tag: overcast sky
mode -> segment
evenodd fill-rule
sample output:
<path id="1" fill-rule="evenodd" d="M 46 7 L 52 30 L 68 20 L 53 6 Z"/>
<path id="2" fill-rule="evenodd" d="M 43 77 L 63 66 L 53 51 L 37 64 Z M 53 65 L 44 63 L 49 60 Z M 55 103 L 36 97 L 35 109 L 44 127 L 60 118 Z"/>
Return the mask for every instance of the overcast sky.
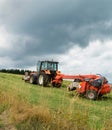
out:
<path id="1" fill-rule="evenodd" d="M 112 77 L 112 0 L 0 0 L 0 69 L 5 68 L 16 68 L 29 69 L 36 70 L 36 64 L 38 60 L 51 60 L 51 59 L 59 61 L 60 65 L 59 69 L 64 73 L 71 74 L 86 74 L 91 73 L 98 74 L 100 73 L 106 75 L 111 81 Z"/>

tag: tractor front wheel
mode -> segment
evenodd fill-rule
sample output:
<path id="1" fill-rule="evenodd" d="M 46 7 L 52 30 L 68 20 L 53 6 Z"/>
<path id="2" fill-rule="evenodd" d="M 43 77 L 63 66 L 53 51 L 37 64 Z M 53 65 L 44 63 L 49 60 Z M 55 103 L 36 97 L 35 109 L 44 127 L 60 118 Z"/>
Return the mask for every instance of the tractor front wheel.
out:
<path id="1" fill-rule="evenodd" d="M 86 93 L 86 98 L 90 99 L 91 100 L 96 100 L 98 96 L 98 93 L 96 91 L 92 90 L 88 90 Z"/>
<path id="2" fill-rule="evenodd" d="M 57 83 L 53 82 L 52 85 L 53 87 L 60 88 L 61 87 L 61 83 Z"/>

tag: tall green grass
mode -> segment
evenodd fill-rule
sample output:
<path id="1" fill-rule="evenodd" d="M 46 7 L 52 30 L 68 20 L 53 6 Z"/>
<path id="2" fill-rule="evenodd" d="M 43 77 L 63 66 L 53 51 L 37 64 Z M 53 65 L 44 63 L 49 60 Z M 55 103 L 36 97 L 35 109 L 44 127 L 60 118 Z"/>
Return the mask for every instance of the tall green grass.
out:
<path id="1" fill-rule="evenodd" d="M 96 101 L 91 101 L 84 98 L 78 97 L 76 93 L 74 92 L 67 92 L 66 86 L 67 82 L 64 82 L 64 83 L 63 87 L 59 89 L 50 87 L 41 87 L 37 85 L 33 85 L 28 83 L 25 83 L 22 79 L 21 81 L 22 77 L 17 75 L 0 73 L 0 114 L 4 111 L 8 111 L 10 114 L 10 119 L 12 124 L 19 130 L 111 130 L 112 128 L 112 94 L 105 96 L 101 99 Z"/>

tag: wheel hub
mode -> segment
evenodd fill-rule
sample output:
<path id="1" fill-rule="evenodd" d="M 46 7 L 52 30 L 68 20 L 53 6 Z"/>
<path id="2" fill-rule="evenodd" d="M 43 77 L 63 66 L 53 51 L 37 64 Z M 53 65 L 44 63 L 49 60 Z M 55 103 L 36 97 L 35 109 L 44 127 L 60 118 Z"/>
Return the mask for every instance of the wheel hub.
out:
<path id="1" fill-rule="evenodd" d="M 42 85 L 43 85 L 43 79 L 44 79 L 42 75 L 40 75 L 39 78 L 39 84 Z"/>
<path id="2" fill-rule="evenodd" d="M 91 92 L 88 96 L 90 97 L 88 98 L 93 98 L 94 96 L 95 95 Z"/>

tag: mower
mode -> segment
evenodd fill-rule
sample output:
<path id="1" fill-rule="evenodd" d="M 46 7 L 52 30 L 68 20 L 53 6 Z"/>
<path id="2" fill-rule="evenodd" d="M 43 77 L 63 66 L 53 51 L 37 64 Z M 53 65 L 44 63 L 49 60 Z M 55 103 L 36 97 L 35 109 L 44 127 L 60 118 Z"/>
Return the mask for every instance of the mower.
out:
<path id="1" fill-rule="evenodd" d="M 93 100 L 95 100 L 104 95 L 108 93 L 110 93 L 111 89 L 110 85 L 105 77 L 100 75 L 79 75 L 69 76 L 65 75 L 65 78 L 70 78 L 75 80 L 69 85 L 68 84 L 67 90 L 71 91 L 75 90 L 77 91 L 79 95 L 83 95 L 84 96 L 88 99 Z"/>

